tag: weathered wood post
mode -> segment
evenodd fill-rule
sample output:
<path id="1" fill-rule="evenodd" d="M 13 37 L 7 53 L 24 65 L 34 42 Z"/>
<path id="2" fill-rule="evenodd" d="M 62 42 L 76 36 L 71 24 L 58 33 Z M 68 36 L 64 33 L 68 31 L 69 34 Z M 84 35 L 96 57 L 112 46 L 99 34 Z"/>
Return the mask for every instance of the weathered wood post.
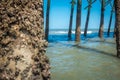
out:
<path id="1" fill-rule="evenodd" d="M 116 20 L 116 40 L 117 52 L 117 57 L 120 57 L 120 1 L 119 0 L 115 0 L 115 8 Z"/>

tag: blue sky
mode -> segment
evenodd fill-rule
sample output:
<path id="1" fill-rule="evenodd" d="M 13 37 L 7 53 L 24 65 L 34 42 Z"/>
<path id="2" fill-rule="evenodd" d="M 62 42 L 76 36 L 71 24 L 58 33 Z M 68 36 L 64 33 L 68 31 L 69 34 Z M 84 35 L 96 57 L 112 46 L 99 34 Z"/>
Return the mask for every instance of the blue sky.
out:
<path id="1" fill-rule="evenodd" d="M 71 8 L 71 3 L 70 5 L 71 0 L 51 0 L 50 16 L 50 29 L 68 29 L 69 27 L 70 12 Z M 90 20 L 88 28 L 89 27 L 88 29 L 99 29 L 100 19 L 100 10 L 101 6 L 99 0 L 97 0 L 93 5 L 91 9 Z M 81 29 L 84 29 L 86 20 L 87 10 L 88 9 L 84 9 L 87 5 L 87 0 L 82 0 L 82 14 L 81 25 Z M 107 28 L 108 26 L 110 15 L 111 8 L 110 5 L 108 5 L 105 10 L 105 17 L 104 28 Z M 76 4 L 75 6 L 73 20 L 73 29 L 75 29 L 76 23 L 75 25 L 76 21 Z M 45 27 L 46 11 L 47 0 L 44 0 L 44 25 Z M 114 28 L 114 22 L 115 20 L 113 16 L 112 26 L 110 27 Z"/>

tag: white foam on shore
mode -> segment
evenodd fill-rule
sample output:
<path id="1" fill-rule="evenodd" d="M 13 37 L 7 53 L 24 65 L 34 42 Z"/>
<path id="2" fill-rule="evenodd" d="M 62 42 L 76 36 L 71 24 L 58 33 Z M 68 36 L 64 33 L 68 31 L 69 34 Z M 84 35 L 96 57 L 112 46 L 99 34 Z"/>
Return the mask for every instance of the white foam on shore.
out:
<path id="1" fill-rule="evenodd" d="M 50 31 L 50 34 L 68 34 L 68 31 Z M 90 31 L 87 31 L 87 34 L 92 34 L 94 32 Z M 75 34 L 75 31 L 72 31 L 72 34 Z M 81 30 L 81 34 L 84 34 L 83 30 L 82 32 Z"/>

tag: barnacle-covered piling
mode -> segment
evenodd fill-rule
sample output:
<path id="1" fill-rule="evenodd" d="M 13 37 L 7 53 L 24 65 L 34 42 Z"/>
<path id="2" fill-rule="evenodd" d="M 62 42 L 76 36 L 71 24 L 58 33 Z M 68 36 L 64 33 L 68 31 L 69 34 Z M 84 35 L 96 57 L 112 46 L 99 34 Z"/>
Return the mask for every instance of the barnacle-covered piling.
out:
<path id="1" fill-rule="evenodd" d="M 47 56 L 45 54 L 45 48 L 46 48 L 48 43 L 44 40 L 44 36 L 43 23 L 44 22 L 43 17 L 43 1 L 41 0 L 0 0 L 0 80 L 50 80 L 50 75 L 49 68 L 50 70 L 49 60 Z"/>

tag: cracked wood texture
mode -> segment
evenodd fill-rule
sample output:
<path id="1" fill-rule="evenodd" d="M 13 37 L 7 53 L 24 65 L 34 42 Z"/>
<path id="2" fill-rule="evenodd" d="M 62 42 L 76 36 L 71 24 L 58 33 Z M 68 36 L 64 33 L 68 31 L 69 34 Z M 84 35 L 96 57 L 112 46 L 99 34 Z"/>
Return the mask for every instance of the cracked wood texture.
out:
<path id="1" fill-rule="evenodd" d="M 50 80 L 50 75 L 49 68 L 50 70 L 49 60 L 47 56 L 45 55 L 46 49 L 48 43 L 44 40 L 44 36 L 43 23 L 44 22 L 43 17 L 43 0 L 0 0 L 0 80 Z"/>

